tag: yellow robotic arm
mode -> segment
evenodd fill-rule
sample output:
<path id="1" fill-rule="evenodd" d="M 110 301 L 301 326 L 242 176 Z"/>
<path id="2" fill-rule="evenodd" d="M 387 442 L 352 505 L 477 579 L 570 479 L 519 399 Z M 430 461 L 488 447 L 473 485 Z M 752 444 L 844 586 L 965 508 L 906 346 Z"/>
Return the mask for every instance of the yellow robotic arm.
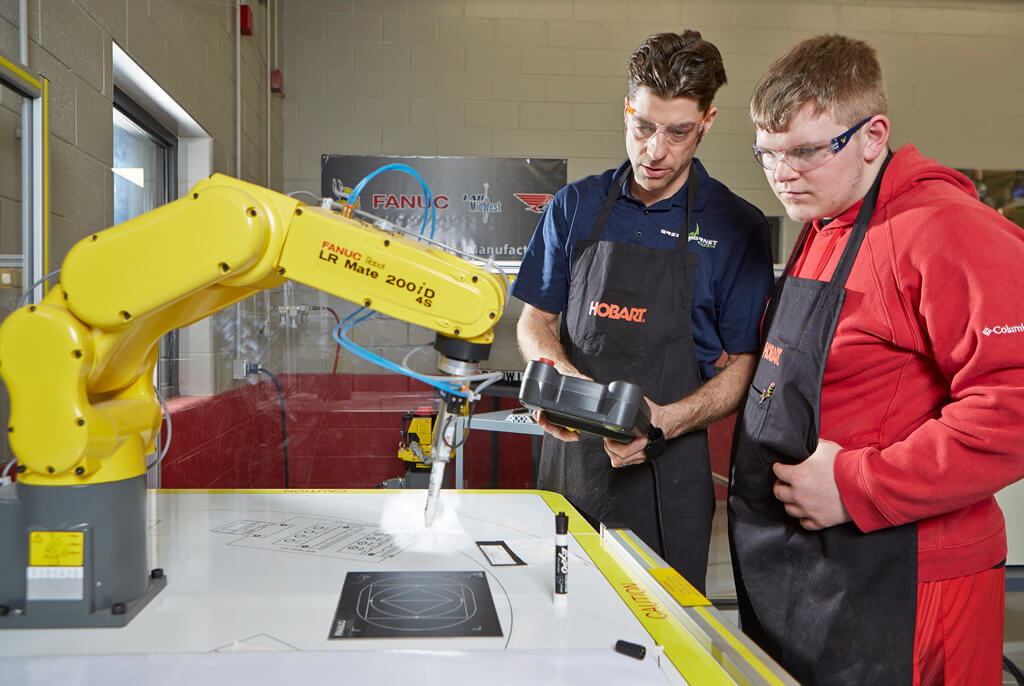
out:
<path id="1" fill-rule="evenodd" d="M 220 174 L 198 184 L 188 196 L 78 242 L 65 257 L 60 286 L 50 291 L 42 303 L 14 311 L 0 329 L 0 369 L 11 396 L 10 444 L 23 469 L 18 479 L 27 484 L 70 485 L 120 480 L 145 472 L 144 456 L 160 427 L 160 411 L 151 382 L 160 337 L 172 329 L 186 326 L 262 290 L 294 280 L 455 339 L 446 344 L 471 362 L 484 359 L 505 303 L 505 285 L 500 275 L 400 233 L 393 233 L 330 210 L 305 205 L 292 198 Z"/>
<path id="2" fill-rule="evenodd" d="M 443 371 L 471 374 L 477 361 L 485 359 L 508 292 L 503 276 L 398 231 L 392 232 L 332 210 L 305 205 L 292 198 L 221 174 L 197 184 L 188 196 L 80 241 L 67 253 L 59 284 L 38 304 L 16 309 L 0 327 L 0 371 L 9 391 L 11 410 L 8 438 L 19 463 L 18 500 L 24 503 L 24 541 L 0 541 L 0 553 L 21 577 L 8 587 L 0 567 L 0 628 L 7 626 L 5 609 L 22 603 L 17 626 L 106 626 L 114 607 L 143 604 L 155 593 L 153 580 L 122 568 L 145 565 L 144 502 L 146 461 L 162 421 L 152 382 L 160 337 L 170 330 L 186 326 L 262 290 L 294 280 L 405 321 L 436 330 Z M 77 532 L 83 535 L 83 574 L 102 590 L 86 588 L 77 606 L 56 623 L 25 624 L 33 600 L 48 601 L 46 615 L 53 615 L 54 599 L 45 597 L 47 584 L 33 584 L 35 551 L 28 539 L 53 547 L 55 538 L 44 540 L 36 534 Z M 124 547 L 135 562 L 125 561 Z"/>

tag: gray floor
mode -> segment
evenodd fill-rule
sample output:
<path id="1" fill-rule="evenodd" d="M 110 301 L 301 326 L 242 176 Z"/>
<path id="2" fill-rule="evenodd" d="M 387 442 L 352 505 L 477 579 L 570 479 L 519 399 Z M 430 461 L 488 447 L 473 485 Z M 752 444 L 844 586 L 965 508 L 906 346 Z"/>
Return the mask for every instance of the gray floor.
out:
<path id="1" fill-rule="evenodd" d="M 1024 672 L 1024 567 L 1010 567 L 1007 572 L 1008 588 L 1006 599 L 1004 634 L 1005 647 L 1003 652 Z M 728 547 L 724 503 L 720 502 L 716 510 L 711 544 L 707 585 L 708 597 L 713 600 L 735 598 L 735 590 Z M 1012 685 L 1017 684 L 1009 673 L 1004 672 L 1003 685 Z M 736 622 L 736 612 L 723 609 L 723 615 Z"/>

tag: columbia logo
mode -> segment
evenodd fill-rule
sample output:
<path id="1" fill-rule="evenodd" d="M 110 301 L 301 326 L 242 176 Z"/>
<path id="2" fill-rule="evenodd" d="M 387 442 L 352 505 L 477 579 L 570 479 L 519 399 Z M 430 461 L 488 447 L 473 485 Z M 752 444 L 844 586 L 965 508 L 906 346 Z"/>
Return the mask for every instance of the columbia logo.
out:
<path id="1" fill-rule="evenodd" d="M 985 336 L 989 336 L 993 334 L 1000 335 L 1007 334 L 1024 333 L 1024 322 L 1014 325 L 999 325 L 992 327 L 986 327 L 981 331 Z"/>

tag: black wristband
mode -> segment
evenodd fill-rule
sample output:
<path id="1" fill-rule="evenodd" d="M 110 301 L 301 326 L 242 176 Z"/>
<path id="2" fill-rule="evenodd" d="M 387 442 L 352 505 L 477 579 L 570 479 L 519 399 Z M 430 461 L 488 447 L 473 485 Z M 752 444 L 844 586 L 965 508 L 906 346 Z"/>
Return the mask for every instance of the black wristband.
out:
<path id="1" fill-rule="evenodd" d="M 648 459 L 652 459 L 657 457 L 664 453 L 666 448 L 666 443 L 664 435 L 660 428 L 651 425 L 648 429 L 647 434 L 649 440 L 645 448 L 645 453 Z"/>

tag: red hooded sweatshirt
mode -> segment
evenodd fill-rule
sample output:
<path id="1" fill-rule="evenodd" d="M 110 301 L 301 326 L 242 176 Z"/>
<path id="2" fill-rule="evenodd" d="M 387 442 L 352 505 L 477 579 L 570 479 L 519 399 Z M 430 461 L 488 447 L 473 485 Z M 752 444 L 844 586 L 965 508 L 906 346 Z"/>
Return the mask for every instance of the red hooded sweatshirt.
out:
<path id="1" fill-rule="evenodd" d="M 847 292 L 823 378 L 820 437 L 842 445 L 834 467 L 841 498 L 859 529 L 866 532 L 918 521 L 918 581 L 952 578 L 988 569 L 1006 558 L 1005 524 L 993 493 L 1024 476 L 1024 230 L 978 201 L 973 185 L 961 174 L 923 157 L 909 144 L 894 155 L 882 181 L 877 207 L 846 285 Z M 823 227 L 816 221 L 792 272 L 798 277 L 828 280 L 835 269 L 859 208 L 859 203 Z"/>

